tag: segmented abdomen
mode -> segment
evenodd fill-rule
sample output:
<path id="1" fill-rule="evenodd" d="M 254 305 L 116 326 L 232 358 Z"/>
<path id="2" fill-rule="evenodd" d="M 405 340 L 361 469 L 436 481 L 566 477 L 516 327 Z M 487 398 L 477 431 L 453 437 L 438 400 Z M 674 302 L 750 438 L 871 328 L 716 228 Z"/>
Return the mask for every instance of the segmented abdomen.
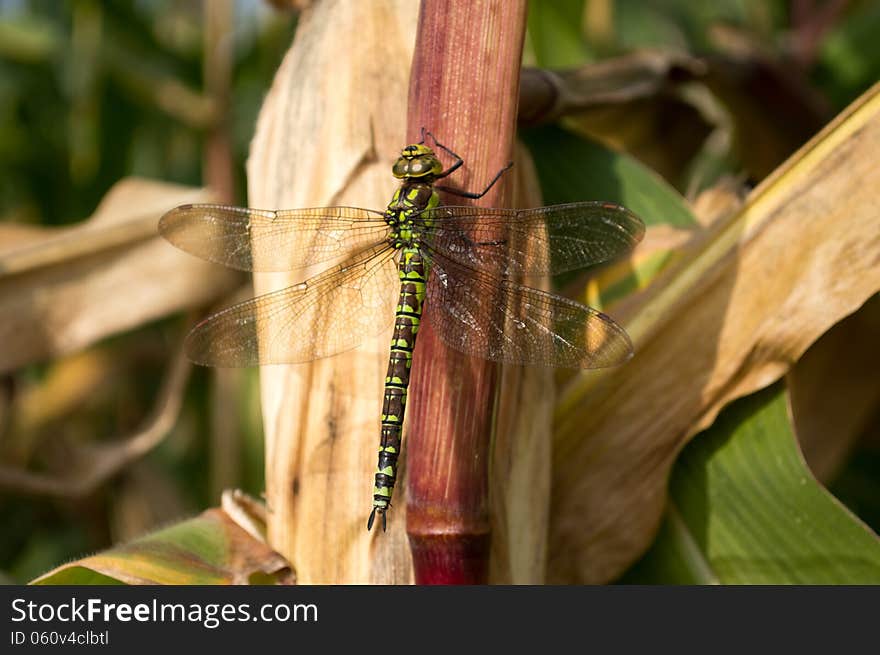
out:
<path id="1" fill-rule="evenodd" d="M 374 512 L 384 513 L 389 508 L 397 472 L 397 465 L 402 439 L 402 425 L 405 411 L 413 352 L 422 314 L 426 290 L 426 267 L 418 248 L 402 248 L 398 269 L 400 280 L 400 292 L 391 344 L 389 364 L 385 382 L 378 463 L 374 489 Z"/>

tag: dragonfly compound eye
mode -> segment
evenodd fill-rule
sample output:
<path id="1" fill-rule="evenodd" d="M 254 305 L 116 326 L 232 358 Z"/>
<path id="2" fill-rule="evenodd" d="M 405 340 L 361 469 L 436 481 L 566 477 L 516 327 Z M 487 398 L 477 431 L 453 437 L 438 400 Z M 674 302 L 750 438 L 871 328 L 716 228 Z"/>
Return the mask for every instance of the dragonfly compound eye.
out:
<path id="1" fill-rule="evenodd" d="M 411 175 L 417 176 L 424 175 L 429 169 L 428 163 L 423 158 L 413 159 L 410 163 L 409 170 Z"/>
<path id="2" fill-rule="evenodd" d="M 393 175 L 398 178 L 420 178 L 432 175 L 436 175 L 442 172 L 442 165 L 438 159 L 432 154 L 427 155 L 421 154 L 412 157 L 402 156 L 397 160 L 393 166 L 392 171 Z"/>
<path id="3" fill-rule="evenodd" d="M 392 173 L 394 177 L 399 178 L 403 178 L 408 174 L 408 170 L 409 160 L 401 156 L 394 164 L 392 168 Z"/>

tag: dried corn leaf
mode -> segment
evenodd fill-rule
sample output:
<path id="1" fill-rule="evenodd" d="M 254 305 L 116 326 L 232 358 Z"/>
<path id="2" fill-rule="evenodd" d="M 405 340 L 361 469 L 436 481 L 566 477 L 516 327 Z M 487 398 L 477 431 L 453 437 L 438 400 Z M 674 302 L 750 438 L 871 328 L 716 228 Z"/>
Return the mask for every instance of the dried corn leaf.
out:
<path id="1" fill-rule="evenodd" d="M 684 83 L 702 74 L 706 67 L 702 61 L 679 54 L 645 50 L 596 62 L 569 71 L 551 71 L 544 69 L 523 69 L 520 105 L 520 123 L 532 124 L 566 118 L 566 125 L 618 149 L 627 151 L 670 180 L 678 179 L 688 163 L 701 148 L 705 139 L 716 126 L 707 119 L 707 114 L 695 100 L 706 95 L 693 88 L 686 94 Z"/>
<path id="2" fill-rule="evenodd" d="M 794 427 L 808 464 L 815 475 L 821 480 L 830 482 L 840 470 L 859 439 L 868 428 L 872 419 L 880 408 L 880 338 L 880 296 L 876 296 L 858 311 L 836 325 L 809 349 L 787 376 Z"/>
<path id="3" fill-rule="evenodd" d="M 287 562 L 260 540 L 241 527 L 225 512 L 219 509 L 209 509 L 196 517 L 171 526 L 110 550 L 62 565 L 32 581 L 36 585 L 145 584 L 172 584 L 183 585 L 277 583 L 289 584 L 294 577 Z"/>
<path id="4" fill-rule="evenodd" d="M 833 122 L 753 192 L 742 209 L 720 225 L 692 257 L 659 278 L 627 325 L 636 345 L 636 357 L 616 372 L 581 375 L 571 383 L 559 402 L 555 431 L 553 510 L 549 580 L 599 582 L 614 578 L 648 546 L 662 516 L 670 467 L 683 443 L 708 424 L 729 401 L 766 386 L 785 374 L 811 344 L 880 289 L 880 219 L 877 211 L 880 171 L 873 162 L 880 143 L 880 87 L 875 87 Z"/>
<path id="5" fill-rule="evenodd" d="M 495 425 L 490 464 L 490 516 L 492 533 L 489 579 L 492 584 L 541 584 L 545 580 L 552 454 L 551 423 L 555 398 L 552 368 L 502 366 L 497 386 L 498 398 L 495 409 Z M 525 146 L 519 146 L 516 153 L 516 207 L 536 207 L 542 204 L 534 165 Z M 543 280 L 538 287 L 549 291 L 549 280 Z"/>
<path id="6" fill-rule="evenodd" d="M 236 277 L 178 251 L 159 237 L 156 228 L 160 215 L 177 204 L 210 200 L 209 194 L 203 190 L 141 179 L 126 179 L 113 186 L 90 219 L 76 226 L 57 229 L 27 230 L 3 225 L 0 263 L 0 371 L 8 371 L 32 362 L 80 349 L 104 337 L 141 325 L 180 309 L 204 304 L 235 285 Z"/>
<path id="7" fill-rule="evenodd" d="M 250 205 L 264 209 L 337 205 L 383 208 L 395 187 L 388 169 L 404 138 L 408 74 L 412 53 L 418 5 L 407 0 L 386 0 L 370 3 L 351 3 L 335 0 L 317 4 L 303 12 L 293 44 L 280 67 L 261 111 L 248 165 Z M 262 404 L 266 438 L 269 543 L 293 562 L 303 583 L 403 583 L 411 581 L 411 567 L 405 533 L 404 483 L 399 479 L 388 533 L 365 531 L 370 505 L 384 371 L 390 331 L 366 341 L 358 350 L 305 365 L 264 367 L 261 371 Z M 289 275 L 265 274 L 255 275 L 255 291 L 262 293 L 282 288 L 321 270 L 327 265 Z"/>

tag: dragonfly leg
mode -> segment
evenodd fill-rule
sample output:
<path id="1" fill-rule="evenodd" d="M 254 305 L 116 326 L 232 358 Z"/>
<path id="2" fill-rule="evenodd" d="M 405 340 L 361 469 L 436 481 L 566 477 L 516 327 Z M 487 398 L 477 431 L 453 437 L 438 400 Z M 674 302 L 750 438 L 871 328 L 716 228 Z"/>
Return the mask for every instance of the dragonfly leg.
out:
<path id="1" fill-rule="evenodd" d="M 488 193 L 505 172 L 513 166 L 512 161 L 500 169 L 484 189 L 480 192 L 469 192 L 442 185 L 434 185 L 436 190 L 441 191 L 464 198 L 473 199 L 477 199 L 482 197 Z M 442 177 L 458 167 L 454 167 L 438 177 Z"/>
<path id="2" fill-rule="evenodd" d="M 504 173 L 513 166 L 513 160 L 499 170 L 494 177 L 482 191 L 478 193 L 465 191 L 440 185 L 435 185 L 436 189 L 442 191 L 461 197 L 472 199 L 477 199 L 483 197 L 491 189 Z M 434 135 L 423 127 L 422 130 L 422 143 L 427 136 L 432 139 L 434 144 L 456 160 L 454 164 L 435 177 L 437 179 L 445 178 L 462 166 L 464 162 L 461 157 L 443 144 L 438 141 Z"/>
<path id="3" fill-rule="evenodd" d="M 438 179 L 446 177 L 462 166 L 464 162 L 462 158 L 437 140 L 435 136 L 430 132 L 426 131 L 423 129 L 422 135 L 424 140 L 426 136 L 432 139 L 436 147 L 441 149 L 453 158 L 455 159 L 455 163 L 445 171 L 436 176 Z"/>

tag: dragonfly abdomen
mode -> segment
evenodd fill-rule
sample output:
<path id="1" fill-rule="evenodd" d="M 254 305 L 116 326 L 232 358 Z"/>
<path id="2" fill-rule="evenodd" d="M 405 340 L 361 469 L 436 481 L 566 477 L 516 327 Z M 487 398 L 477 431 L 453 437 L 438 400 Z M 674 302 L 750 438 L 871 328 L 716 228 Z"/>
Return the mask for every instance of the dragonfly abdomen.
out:
<path id="1" fill-rule="evenodd" d="M 386 374 L 381 422 L 381 434 L 377 469 L 375 477 L 373 510 L 367 527 L 371 527 L 376 513 L 382 514 L 383 530 L 385 526 L 385 511 L 389 508 L 396 479 L 398 461 L 402 438 L 402 427 L 405 411 L 413 352 L 422 314 L 427 284 L 427 273 L 426 266 L 418 247 L 403 247 L 398 268 L 400 280 L 400 291 L 391 343 L 388 369 Z"/>

